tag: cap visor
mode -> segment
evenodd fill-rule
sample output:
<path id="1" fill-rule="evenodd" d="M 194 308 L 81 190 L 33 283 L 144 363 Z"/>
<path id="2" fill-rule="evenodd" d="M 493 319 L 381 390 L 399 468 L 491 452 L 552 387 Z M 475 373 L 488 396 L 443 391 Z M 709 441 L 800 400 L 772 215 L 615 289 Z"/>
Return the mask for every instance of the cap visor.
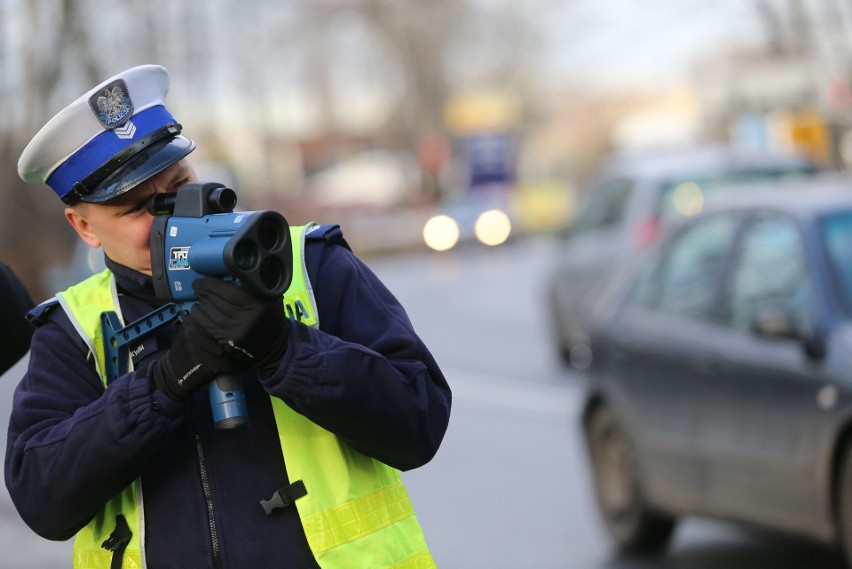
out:
<path id="1" fill-rule="evenodd" d="M 135 155 L 125 164 L 112 173 L 92 192 L 80 200 L 89 203 L 102 203 L 110 200 L 128 191 L 177 162 L 195 149 L 195 143 L 189 138 L 179 135 L 171 139 L 158 141 Z"/>

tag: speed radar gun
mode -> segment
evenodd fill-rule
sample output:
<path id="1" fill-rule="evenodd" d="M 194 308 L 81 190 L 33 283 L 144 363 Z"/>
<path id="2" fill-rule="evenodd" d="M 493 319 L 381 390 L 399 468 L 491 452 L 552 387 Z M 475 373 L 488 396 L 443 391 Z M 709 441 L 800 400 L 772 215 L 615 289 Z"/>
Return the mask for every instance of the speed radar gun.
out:
<path id="1" fill-rule="evenodd" d="M 149 198 L 146 206 L 154 218 L 150 238 L 153 284 L 158 299 L 171 301 L 152 313 L 122 328 L 114 313 L 103 313 L 102 320 L 107 357 L 108 379 L 126 373 L 130 343 L 165 324 L 187 315 L 195 301 L 192 281 L 206 275 L 220 277 L 230 280 L 250 293 L 269 298 L 282 297 L 292 279 L 292 255 L 289 227 L 284 217 L 273 210 L 234 212 L 237 199 L 234 190 L 217 183 L 192 183 L 181 187 L 176 193 L 158 193 Z M 209 394 L 215 427 L 222 429 L 238 428 L 247 424 L 248 418 L 243 390 L 237 376 L 220 376 L 210 383 Z"/>

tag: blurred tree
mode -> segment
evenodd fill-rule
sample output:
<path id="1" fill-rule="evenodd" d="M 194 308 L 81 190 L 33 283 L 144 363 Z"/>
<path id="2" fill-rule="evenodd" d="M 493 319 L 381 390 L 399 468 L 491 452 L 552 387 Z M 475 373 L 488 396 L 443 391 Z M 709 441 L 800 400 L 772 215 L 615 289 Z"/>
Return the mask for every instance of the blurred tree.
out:
<path id="1" fill-rule="evenodd" d="M 44 190 L 25 185 L 17 176 L 17 158 L 29 138 L 52 114 L 54 101 L 62 99 L 62 74 L 76 73 L 84 77 L 85 82 L 90 83 L 100 75 L 98 62 L 93 53 L 81 3 L 73 0 L 35 0 L 30 2 L 4 5 L 3 22 L 23 22 L 23 26 L 14 31 L 8 24 L 1 27 L 3 44 L 12 44 L 9 34 L 16 32 L 31 38 L 31 30 L 39 30 L 38 41 L 22 41 L 17 50 L 5 49 L 1 54 L 4 82 L 2 105 L 12 110 L 7 116 L 10 128 L 0 129 L 0 149 L 4 158 L 0 162 L 0 197 L 4 206 L 0 209 L 0 256 L 18 273 L 35 300 L 42 300 L 47 294 L 43 289 L 41 276 L 45 266 L 67 257 L 70 247 L 70 229 L 62 221 L 60 204 L 47 198 Z M 10 84 L 10 78 L 17 78 L 18 84 Z"/>
<path id="2" fill-rule="evenodd" d="M 448 97 L 448 61 L 460 27 L 467 19 L 465 0 L 448 0 L 437 2 L 366 0 L 360 13 L 377 38 L 386 45 L 390 55 L 396 61 L 403 88 L 394 117 L 387 132 L 391 144 L 411 150 L 420 148 L 425 138 L 435 137 L 444 132 L 443 109 Z M 423 168 L 421 190 L 425 197 L 440 199 L 442 191 L 436 172 Z"/>
<path id="3" fill-rule="evenodd" d="M 443 105 L 447 95 L 447 69 L 446 60 L 450 51 L 450 42 L 455 37 L 459 26 L 466 21 L 464 0 L 449 0 L 425 3 L 414 0 L 393 1 L 383 0 L 365 0 L 360 13 L 380 41 L 384 42 L 390 54 L 396 61 L 404 86 L 398 109 L 398 121 L 393 122 L 397 127 L 392 134 L 406 147 L 415 148 L 421 134 L 441 129 Z"/>
<path id="4" fill-rule="evenodd" d="M 767 0 L 758 0 L 756 4 L 756 8 L 760 20 L 765 28 L 768 46 L 772 52 L 781 55 L 786 53 L 789 48 L 784 23 L 777 9 Z"/>
<path id="5" fill-rule="evenodd" d="M 755 4 L 759 21 L 764 25 L 768 45 L 774 54 L 788 56 L 796 56 L 811 59 L 814 65 L 821 66 L 827 65 L 842 70 L 845 74 L 852 70 L 852 33 L 850 33 L 850 13 L 852 13 L 852 3 L 847 0 L 821 0 L 808 2 L 804 0 L 756 0 Z"/>
<path id="6" fill-rule="evenodd" d="M 811 15 L 803 0 L 789 0 L 789 8 L 791 28 L 790 41 L 793 53 L 800 56 L 807 56 L 813 53 L 814 47 L 814 37 L 813 24 L 811 20 Z"/>

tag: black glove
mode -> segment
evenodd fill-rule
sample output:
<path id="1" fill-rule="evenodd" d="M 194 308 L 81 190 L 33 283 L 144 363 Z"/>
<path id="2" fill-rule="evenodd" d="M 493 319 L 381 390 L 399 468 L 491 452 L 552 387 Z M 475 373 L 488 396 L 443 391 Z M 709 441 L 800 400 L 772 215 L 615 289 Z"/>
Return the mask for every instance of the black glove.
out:
<path id="1" fill-rule="evenodd" d="M 193 281 L 193 287 L 199 302 L 192 308 L 192 315 L 200 326 L 226 349 L 243 358 L 246 362 L 268 376 L 277 369 L 286 349 L 290 330 L 284 310 L 282 297 L 266 298 L 253 295 L 234 284 L 215 277 L 204 277 Z"/>
<path id="2" fill-rule="evenodd" d="M 199 389 L 209 383 L 212 379 L 221 375 L 234 374 L 244 370 L 245 366 L 234 360 L 221 345 L 193 320 L 193 313 L 183 321 L 174 342 L 161 358 L 153 370 L 153 379 L 157 387 L 175 401 L 184 401 Z"/>

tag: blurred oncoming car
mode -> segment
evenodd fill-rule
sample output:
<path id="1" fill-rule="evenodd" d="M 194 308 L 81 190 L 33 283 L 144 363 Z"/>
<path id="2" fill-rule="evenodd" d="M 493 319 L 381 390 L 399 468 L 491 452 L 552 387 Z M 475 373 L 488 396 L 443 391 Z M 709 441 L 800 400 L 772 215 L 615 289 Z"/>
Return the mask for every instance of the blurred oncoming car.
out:
<path id="1" fill-rule="evenodd" d="M 710 197 L 747 183 L 807 175 L 814 172 L 814 167 L 806 159 L 769 152 L 742 149 L 726 146 L 709 146 L 647 153 L 613 155 L 604 165 L 584 193 L 585 200 L 560 245 L 549 287 L 549 300 L 557 347 L 563 360 L 582 370 L 591 360 L 587 331 L 589 308 L 609 277 L 623 264 L 656 240 L 664 228 L 677 221 L 700 213 Z"/>
<path id="2" fill-rule="evenodd" d="M 622 552 L 655 551 L 664 547 L 678 518 L 693 514 L 734 520 L 839 544 L 852 561 L 852 180 L 839 180 L 778 185 L 795 187 L 754 192 L 717 206 L 679 226 L 611 281 L 594 310 L 591 338 L 595 356 L 588 370 L 588 397 L 582 415 L 599 508 L 613 540 Z"/>
<path id="3" fill-rule="evenodd" d="M 447 251 L 464 242 L 477 242 L 484 245 L 493 246 L 501 245 L 509 239 L 512 233 L 512 219 L 509 198 L 512 187 L 496 186 L 469 192 L 461 197 L 442 204 L 436 213 L 425 222 L 422 230 L 423 240 L 428 247 L 436 251 Z"/>

